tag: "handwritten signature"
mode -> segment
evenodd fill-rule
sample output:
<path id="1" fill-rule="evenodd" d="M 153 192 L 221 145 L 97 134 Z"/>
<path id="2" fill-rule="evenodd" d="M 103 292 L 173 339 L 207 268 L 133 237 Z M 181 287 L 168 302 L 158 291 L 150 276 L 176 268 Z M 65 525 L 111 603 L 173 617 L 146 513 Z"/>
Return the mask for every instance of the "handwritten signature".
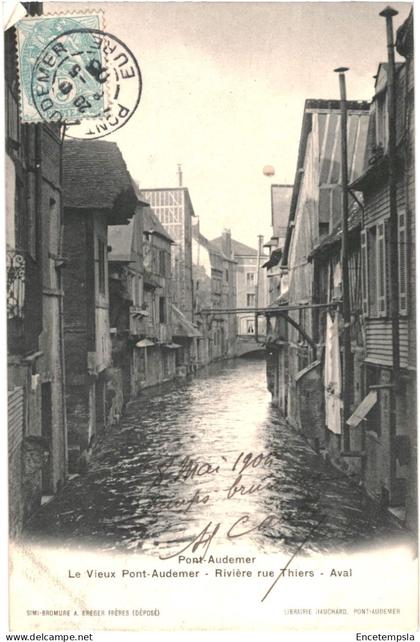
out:
<path id="1" fill-rule="evenodd" d="M 178 556 L 190 549 L 192 553 L 199 552 L 201 559 L 204 560 L 215 537 L 222 527 L 222 523 L 218 522 L 215 524 L 211 521 L 206 524 L 203 530 L 186 545 L 174 553 L 159 556 L 161 560 L 167 560 Z M 245 527 L 251 520 L 250 514 L 245 514 L 236 520 L 227 530 L 225 534 L 228 540 L 236 539 L 244 536 L 256 531 L 261 531 L 266 527 L 270 527 L 281 524 L 281 520 L 275 514 L 270 514 L 249 528 Z M 284 577 L 285 572 L 295 558 L 304 547 L 311 539 L 317 530 L 326 519 L 326 515 L 321 514 L 308 532 L 304 539 L 298 544 L 285 565 L 280 569 L 279 573 L 262 598 L 260 602 L 264 602 L 282 577 Z M 284 538 L 280 536 L 277 540 L 279 544 L 283 541 L 284 543 Z"/>
<path id="2" fill-rule="evenodd" d="M 195 537 L 185 546 L 181 549 L 175 552 L 165 556 L 160 555 L 160 559 L 164 560 L 173 558 L 190 549 L 194 554 L 198 549 L 203 560 L 207 554 L 212 543 L 216 535 L 222 528 L 222 522 L 217 522 L 214 526 L 212 521 L 209 521 L 201 532 Z M 239 538 L 249 534 L 255 531 L 260 531 L 267 527 L 272 527 L 276 525 L 280 525 L 281 521 L 279 517 L 273 514 L 266 516 L 261 520 L 249 528 L 245 526 L 251 522 L 251 514 L 245 514 L 236 520 L 226 531 L 226 537 L 230 540 Z M 278 541 L 284 540 L 280 537 Z"/>

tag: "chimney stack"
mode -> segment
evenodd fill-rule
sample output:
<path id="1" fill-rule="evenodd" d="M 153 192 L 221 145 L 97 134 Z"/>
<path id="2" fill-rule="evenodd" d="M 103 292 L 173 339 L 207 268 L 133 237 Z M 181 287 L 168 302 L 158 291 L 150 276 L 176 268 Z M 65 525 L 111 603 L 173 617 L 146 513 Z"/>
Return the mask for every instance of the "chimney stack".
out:
<path id="1" fill-rule="evenodd" d="M 222 250 L 225 255 L 229 258 L 232 258 L 232 249 L 231 230 L 226 228 L 224 228 L 222 234 Z"/>
<path id="2" fill-rule="evenodd" d="M 182 165 L 180 164 L 178 164 L 178 183 L 179 187 L 181 187 L 183 186 L 183 182 Z"/>

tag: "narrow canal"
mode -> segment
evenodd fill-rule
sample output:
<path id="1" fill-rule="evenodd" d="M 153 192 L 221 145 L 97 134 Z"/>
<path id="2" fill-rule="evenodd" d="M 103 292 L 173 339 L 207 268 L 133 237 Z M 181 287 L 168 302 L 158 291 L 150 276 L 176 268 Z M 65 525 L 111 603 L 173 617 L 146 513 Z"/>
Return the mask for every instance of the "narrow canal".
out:
<path id="1" fill-rule="evenodd" d="M 283 421 L 272 406 L 266 389 L 264 360 L 240 360 L 213 364 L 192 379 L 149 390 L 127 406 L 126 413 L 119 427 L 108 432 L 96 447 L 87 473 L 68 482 L 55 499 L 39 511 L 28 526 L 25 535 L 32 541 L 47 541 L 57 546 L 86 548 L 92 546 L 99 550 L 176 553 L 196 540 L 200 533 L 216 533 L 215 537 L 255 547 L 266 552 L 291 551 L 304 542 L 308 551 L 328 551 L 349 549 L 367 544 L 378 544 L 404 538 L 404 532 L 368 506 L 362 490 L 353 482 L 325 463 L 288 424 Z"/>

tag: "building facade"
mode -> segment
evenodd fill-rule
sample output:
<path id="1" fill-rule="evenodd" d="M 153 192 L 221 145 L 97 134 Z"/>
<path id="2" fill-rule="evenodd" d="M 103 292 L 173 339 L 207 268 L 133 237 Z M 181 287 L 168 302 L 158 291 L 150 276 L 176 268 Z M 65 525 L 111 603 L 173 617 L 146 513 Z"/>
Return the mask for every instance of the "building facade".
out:
<path id="1" fill-rule="evenodd" d="M 125 225 L 113 225 L 108 228 L 108 241 L 110 248 L 108 255 L 110 322 L 112 353 L 112 363 L 115 370 L 115 387 L 109 382 L 110 392 L 113 396 L 108 413 L 110 424 L 120 416 L 125 403 L 139 393 L 141 386 L 140 370 L 136 366 L 135 345 L 145 334 L 145 318 L 147 314 L 144 298 L 143 232 L 143 208 L 147 205 L 139 199 L 133 218 Z M 121 387 L 116 384 L 121 380 Z"/>
<path id="2" fill-rule="evenodd" d="M 198 219 L 193 228 L 193 272 L 195 317 L 202 337 L 198 340 L 198 358 L 201 366 L 215 360 L 234 357 L 236 353 L 236 324 L 235 315 L 225 311 L 236 309 L 235 268 L 236 262 L 200 233 Z M 230 236 L 230 231 L 224 231 L 225 236 Z"/>
<path id="3" fill-rule="evenodd" d="M 379 66 L 375 84 L 375 94 L 371 105 L 364 173 L 351 187 L 363 192 L 364 214 L 361 235 L 362 259 L 363 313 L 366 342 L 364 365 L 365 369 L 364 393 L 367 400 L 351 423 L 363 422 L 365 426 L 365 486 L 370 496 L 390 508 L 398 517 L 410 526 L 415 527 L 417 446 L 416 429 L 416 357 L 415 262 L 414 125 L 413 12 L 397 32 L 396 49 L 406 61 L 395 65 L 393 85 L 388 62 Z M 390 92 L 396 97 L 395 120 L 389 116 Z M 394 201 L 395 207 L 397 238 L 391 235 L 391 220 Z M 396 146 L 395 154 L 390 147 L 392 129 Z M 395 172 L 395 183 L 391 181 L 390 170 L 391 162 Z"/>
<path id="4" fill-rule="evenodd" d="M 177 355 L 178 364 L 177 369 L 179 375 L 192 373 L 198 367 L 198 339 L 200 335 L 196 327 L 191 326 L 195 323 L 193 312 L 193 284 L 192 261 L 192 222 L 195 215 L 188 189 L 184 187 L 177 188 L 142 189 L 143 199 L 149 203 L 155 215 L 173 242 L 171 257 L 171 283 L 172 301 L 177 322 L 173 330 L 177 332 L 177 341 L 182 347 Z"/>
<path id="5" fill-rule="evenodd" d="M 276 306 L 287 301 L 287 275 L 281 265 L 281 260 L 287 233 L 287 227 L 293 190 L 293 185 L 271 185 L 271 215 L 272 237 L 264 246 L 271 256 L 262 266 L 266 271 L 267 302 L 269 306 Z M 287 415 L 288 391 L 288 365 L 287 338 L 288 326 L 284 319 L 278 316 L 272 316 L 266 315 L 266 364 L 267 386 L 272 396 L 272 401 L 284 415 Z"/>
<path id="6" fill-rule="evenodd" d="M 417 445 L 415 400 L 416 396 L 415 283 L 414 243 L 415 239 L 413 22 L 411 14 L 397 32 L 396 47 L 405 62 L 381 64 L 375 77 L 375 94 L 371 104 L 348 102 L 348 129 L 347 134 L 349 175 L 348 256 L 350 311 L 350 362 L 343 372 L 344 332 L 341 304 L 343 296 L 340 163 L 339 104 L 331 101 L 306 101 L 305 110 L 286 241 L 280 262 L 281 294 L 268 317 L 270 342 L 280 344 L 287 363 L 277 367 L 287 376 L 268 377 L 273 398 L 291 422 L 303 432 L 311 443 L 341 469 L 357 477 L 377 505 L 387 508 L 403 523 L 415 529 Z M 395 114 L 390 113 L 391 94 L 396 97 Z M 275 367 L 274 350 L 270 349 L 271 366 Z M 286 342 L 283 320 L 288 322 Z M 344 398 L 349 413 L 344 417 Z M 391 137 L 397 143 L 394 150 L 390 144 Z M 392 224 L 397 230 L 391 235 Z"/>
<path id="7" fill-rule="evenodd" d="M 18 535 L 25 521 L 50 496 L 54 495 L 64 482 L 67 474 L 67 440 L 64 386 L 63 315 L 63 292 L 62 269 L 64 264 L 62 242 L 62 175 L 61 171 L 62 143 L 61 132 L 57 126 L 45 124 L 23 125 L 20 121 L 15 39 L 15 31 L 13 27 L 5 32 L 6 151 L 5 158 L 6 180 L 7 304 L 8 349 L 8 411 L 9 453 L 10 533 L 14 536 Z"/>
<path id="8" fill-rule="evenodd" d="M 266 269 L 268 303 L 272 303 L 281 296 L 281 277 L 280 262 L 286 238 L 288 221 L 291 201 L 293 189 L 293 185 L 271 185 L 271 218 L 272 236 L 264 245 L 270 256 L 269 260 L 264 263 L 262 267 Z"/>
<path id="9" fill-rule="evenodd" d="M 326 437 L 324 408 L 325 402 L 322 354 L 325 344 L 325 336 L 317 337 L 317 318 L 314 306 L 317 302 L 314 287 L 314 265 L 309 258 L 312 251 L 322 239 L 335 230 L 341 217 L 340 108 L 339 101 L 307 100 L 305 104 L 295 181 L 292 195 L 287 234 L 280 264 L 282 271 L 286 271 L 287 287 L 284 298 L 287 305 L 301 308 L 287 312 L 287 382 L 280 376 L 280 385 L 287 385 L 287 403 L 284 398 L 285 390 L 279 390 L 276 396 L 287 409 L 288 420 L 301 429 L 316 448 L 324 447 Z M 348 102 L 349 170 L 351 177 L 358 177 L 362 173 L 368 123 L 368 103 Z M 335 416 L 338 424 L 333 430 L 341 435 L 342 423 L 339 398 Z M 308 398 L 313 409 L 315 419 L 311 420 L 306 411 Z M 338 388 L 329 389 L 335 400 L 339 394 Z M 336 318 L 333 331 L 338 331 Z"/>
<path id="10" fill-rule="evenodd" d="M 221 305 L 223 310 L 231 310 L 237 308 L 237 293 L 236 276 L 237 262 L 234 257 L 232 247 L 231 229 L 224 229 L 222 235 L 222 245 L 221 243 L 223 276 L 222 281 L 222 298 Z M 224 351 L 224 355 L 229 358 L 236 356 L 237 352 L 237 322 L 236 315 L 228 313 L 225 317 L 225 325 L 226 329 Z"/>
<path id="11" fill-rule="evenodd" d="M 107 399 L 108 369 L 112 366 L 109 314 L 108 244 L 108 225 L 125 223 L 134 215 L 137 204 L 137 197 L 124 161 L 116 144 L 105 141 L 66 141 L 64 145 L 63 167 L 64 175 L 64 254 L 68 257 L 64 278 L 64 287 L 66 294 L 64 308 L 64 327 L 66 370 L 66 391 L 69 449 L 69 468 L 74 472 L 82 469 L 86 464 L 94 439 L 107 425 Z"/>
<path id="12" fill-rule="evenodd" d="M 224 246 L 227 252 L 226 243 L 231 246 L 231 258 L 235 261 L 236 285 L 236 296 L 237 308 L 241 310 L 236 316 L 237 330 L 237 336 L 247 340 L 251 338 L 257 338 L 256 328 L 259 336 L 263 342 L 266 332 L 266 325 L 263 317 L 259 317 L 257 328 L 255 311 L 257 307 L 264 308 L 267 303 L 267 285 L 264 271 L 261 266 L 269 257 L 263 252 L 262 237 L 260 237 L 260 247 L 259 251 L 230 237 L 226 239 L 226 233 L 211 242 L 220 250 Z M 245 312 L 248 307 L 250 312 Z"/>
<path id="13" fill-rule="evenodd" d="M 136 343 L 135 358 L 135 365 L 141 388 L 164 382 L 174 378 L 177 374 L 176 354 L 182 347 L 173 341 L 173 324 L 171 262 L 171 248 L 173 241 L 162 225 L 151 207 L 147 206 L 143 210 L 143 245 L 144 267 L 144 310 L 146 315 L 143 321 L 144 327 L 144 332 L 140 341 Z"/>
<path id="14" fill-rule="evenodd" d="M 173 303 L 185 316 L 189 321 L 193 322 L 193 297 L 192 274 L 192 223 L 195 215 L 188 189 L 184 187 L 174 188 L 142 189 L 143 197 L 150 205 L 158 219 L 173 241 L 171 270 L 172 280 Z"/>

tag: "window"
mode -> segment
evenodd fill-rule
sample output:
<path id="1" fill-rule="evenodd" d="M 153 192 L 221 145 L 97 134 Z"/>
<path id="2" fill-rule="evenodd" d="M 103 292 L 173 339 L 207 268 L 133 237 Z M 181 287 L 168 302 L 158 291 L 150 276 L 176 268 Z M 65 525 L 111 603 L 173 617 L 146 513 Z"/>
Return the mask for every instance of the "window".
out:
<path id="1" fill-rule="evenodd" d="M 218 278 L 216 278 L 212 277 L 212 290 L 214 294 L 219 295 L 221 294 L 222 290 L 222 281 Z"/>
<path id="2" fill-rule="evenodd" d="M 407 220 L 406 211 L 403 209 L 399 209 L 398 214 L 398 255 L 399 267 L 398 271 L 399 277 L 399 310 L 400 314 L 405 315 L 408 313 L 408 267 Z"/>
<path id="3" fill-rule="evenodd" d="M 165 297 L 159 297 L 159 322 L 161 323 L 165 323 L 166 321 L 166 302 Z"/>
<path id="4" fill-rule="evenodd" d="M 98 239 L 98 282 L 99 292 L 104 295 L 106 290 L 105 287 L 105 277 L 106 271 L 105 267 L 106 253 L 105 243 L 102 240 Z"/>
<path id="5" fill-rule="evenodd" d="M 137 305 L 141 306 L 143 303 L 143 284 L 142 277 L 137 277 L 138 281 L 138 288 L 137 297 L 138 295 L 137 301 Z"/>
<path id="6" fill-rule="evenodd" d="M 255 300 L 256 298 L 255 294 L 247 294 L 247 307 L 255 307 Z"/>
<path id="7" fill-rule="evenodd" d="M 388 267 L 387 233 L 388 227 L 387 222 L 385 220 L 362 231 L 361 236 L 362 262 L 363 314 L 372 317 L 383 317 L 387 315 L 388 285 L 387 273 Z"/>
<path id="8" fill-rule="evenodd" d="M 228 282 L 229 282 L 229 272 L 226 268 L 225 273 L 225 281 Z"/>
<path id="9" fill-rule="evenodd" d="M 320 222 L 319 225 L 319 237 L 323 237 L 329 234 L 329 222 Z"/>
<path id="10" fill-rule="evenodd" d="M 132 303 L 135 307 L 137 304 L 137 291 L 136 293 L 137 288 L 136 279 L 135 275 L 131 274 L 129 277 L 131 286 L 131 297 Z"/>
<path id="11" fill-rule="evenodd" d="M 248 319 L 246 323 L 246 333 L 249 334 L 255 334 L 255 327 L 254 320 Z"/>
<path id="12" fill-rule="evenodd" d="M 367 230 L 367 242 L 368 278 L 368 310 L 370 316 L 377 316 L 377 276 L 376 272 L 377 256 L 377 240 L 376 225 Z"/>
<path id="13" fill-rule="evenodd" d="M 146 379 L 146 357 L 145 352 L 147 352 L 143 349 L 141 349 L 137 351 L 137 366 L 139 374 L 140 380 L 143 381 Z"/>
<path id="14" fill-rule="evenodd" d="M 251 273 L 247 273 L 246 276 L 247 285 L 249 286 L 253 286 L 255 282 L 255 273 L 253 272 Z"/>

